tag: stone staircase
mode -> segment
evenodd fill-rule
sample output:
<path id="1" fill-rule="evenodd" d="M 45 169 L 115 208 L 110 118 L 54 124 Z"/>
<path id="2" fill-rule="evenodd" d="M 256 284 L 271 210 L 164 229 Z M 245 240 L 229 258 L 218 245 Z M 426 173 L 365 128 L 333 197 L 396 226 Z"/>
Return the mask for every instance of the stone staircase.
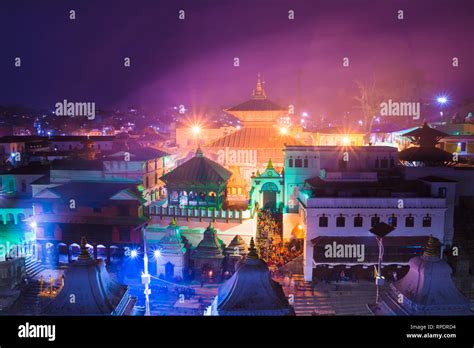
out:
<path id="1" fill-rule="evenodd" d="M 371 311 L 368 309 L 367 304 L 373 302 L 375 298 L 375 288 L 370 284 L 340 284 L 338 290 L 334 290 L 335 284 L 329 286 L 323 285 L 317 285 L 313 294 L 312 289 L 311 282 L 305 282 L 302 275 L 295 273 L 292 277 L 295 281 L 296 288 L 284 287 L 284 291 L 287 296 L 293 295 L 293 303 L 290 303 L 293 307 L 297 316 L 326 315 L 373 315 Z"/>
<path id="2" fill-rule="evenodd" d="M 40 290 L 40 283 L 37 281 L 30 281 L 28 285 L 22 292 L 19 298 L 15 303 L 9 310 L 10 315 L 39 315 L 40 309 L 40 300 L 39 296 Z"/>
<path id="3" fill-rule="evenodd" d="M 41 272 L 47 268 L 39 261 L 35 259 L 31 256 L 27 256 L 25 259 L 26 275 L 30 279 L 35 277 Z"/>

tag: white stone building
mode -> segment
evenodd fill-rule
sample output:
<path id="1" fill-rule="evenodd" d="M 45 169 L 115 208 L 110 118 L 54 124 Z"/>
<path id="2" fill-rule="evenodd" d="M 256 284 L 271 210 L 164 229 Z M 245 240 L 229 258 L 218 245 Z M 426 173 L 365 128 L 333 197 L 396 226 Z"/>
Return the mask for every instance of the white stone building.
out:
<path id="1" fill-rule="evenodd" d="M 385 237 L 386 243 L 384 263 L 388 265 L 407 265 L 409 257 L 418 255 L 430 234 L 442 241 L 445 246 L 452 244 L 452 217 L 446 213 L 453 208 L 454 183 L 449 182 L 441 193 L 437 189 L 438 183 L 428 178 L 408 181 L 400 177 L 382 181 L 381 179 L 358 181 L 337 179 L 333 180 L 316 177 L 306 181 L 306 188 L 299 193 L 298 199 L 300 220 L 305 231 L 304 266 L 305 279 L 309 281 L 313 278 L 313 268 L 323 266 L 332 268 L 336 265 L 370 267 L 377 263 L 378 249 L 373 235 L 369 232 L 370 228 L 383 221 L 396 228 L 389 236 Z M 342 245 L 359 245 L 364 248 L 365 255 L 361 258 L 346 254 L 331 258 L 327 256 L 328 245 L 334 245 L 334 243 Z"/>

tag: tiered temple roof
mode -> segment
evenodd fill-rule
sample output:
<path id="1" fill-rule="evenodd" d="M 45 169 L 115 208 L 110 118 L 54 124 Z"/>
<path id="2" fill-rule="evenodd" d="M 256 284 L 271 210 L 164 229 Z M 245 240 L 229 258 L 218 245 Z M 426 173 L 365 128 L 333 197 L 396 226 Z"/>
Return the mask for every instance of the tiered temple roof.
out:
<path id="1" fill-rule="evenodd" d="M 224 258 L 223 250 L 224 242 L 218 238 L 216 229 L 210 223 L 204 232 L 203 238 L 197 246 L 193 252 L 193 258 L 214 258 L 218 259 L 220 258 Z"/>
<path id="2" fill-rule="evenodd" d="M 448 136 L 447 134 L 429 127 L 429 126 L 425 121 L 422 126 L 403 135 L 411 139 L 413 146 L 403 150 L 399 154 L 399 159 L 406 165 L 422 164 L 426 166 L 433 166 L 448 165 L 454 162 L 452 154 L 437 147 L 436 146 L 441 138 Z"/>
<path id="3" fill-rule="evenodd" d="M 252 238 L 250 244 L 249 253 L 246 258 L 241 264 L 231 278 L 224 283 L 218 290 L 218 294 L 208 311 L 209 315 L 236 316 L 259 316 L 257 315 L 270 316 L 295 315 L 294 310 L 290 305 L 286 297 L 280 284 L 271 279 L 269 270 L 267 264 L 259 258 Z"/>
<path id="4" fill-rule="evenodd" d="M 243 256 L 248 254 L 248 246 L 240 235 L 236 235 L 225 249 L 225 254 L 229 256 Z"/>
<path id="5" fill-rule="evenodd" d="M 85 238 L 81 239 L 81 251 L 76 262 L 70 265 L 69 269 L 65 272 L 64 286 L 59 293 L 43 310 L 43 315 L 73 315 L 77 316 L 82 315 L 129 315 L 136 300 L 129 295 L 127 286 L 119 284 L 111 279 L 105 268 L 103 260 L 94 260 L 90 255 L 87 249 Z M 75 301 L 70 301 L 73 294 Z"/>
<path id="6" fill-rule="evenodd" d="M 257 82 L 256 87 L 252 94 L 252 98 L 249 100 L 239 104 L 226 110 L 227 112 L 232 113 L 238 111 L 281 111 L 285 113 L 286 109 L 279 105 L 267 99 L 264 89 L 263 85 L 264 83 L 261 79 L 260 72 L 257 77 Z"/>
<path id="7" fill-rule="evenodd" d="M 267 127 L 259 127 L 255 128 L 251 127 L 245 127 L 224 137 L 220 138 L 213 142 L 206 145 L 209 148 L 223 148 L 227 147 L 232 148 L 255 149 L 275 149 L 273 148 L 283 149 L 287 145 L 301 145 L 303 144 L 290 135 L 286 134 L 281 134 L 279 129 L 274 125 Z"/>
<path id="8" fill-rule="evenodd" d="M 179 227 L 176 223 L 174 217 L 173 217 L 170 224 L 166 230 L 166 234 L 159 242 L 160 251 L 161 255 L 165 256 L 169 254 L 175 255 L 180 254 L 184 255 L 187 251 L 186 245 L 187 241 L 183 239 L 180 232 Z"/>
<path id="9" fill-rule="evenodd" d="M 219 163 L 215 162 L 204 156 L 202 151 L 199 147 L 194 157 L 179 166 L 170 172 L 161 177 L 160 180 L 164 181 L 166 185 L 183 186 L 193 185 L 218 187 L 221 185 L 226 183 L 232 174 L 232 172 L 223 167 Z"/>

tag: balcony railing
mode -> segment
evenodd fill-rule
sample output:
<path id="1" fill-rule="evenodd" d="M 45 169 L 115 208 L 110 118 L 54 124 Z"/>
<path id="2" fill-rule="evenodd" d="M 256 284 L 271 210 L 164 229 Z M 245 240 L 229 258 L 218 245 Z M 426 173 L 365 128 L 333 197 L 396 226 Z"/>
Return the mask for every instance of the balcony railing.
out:
<path id="1" fill-rule="evenodd" d="M 149 206 L 144 208 L 144 215 L 149 217 L 154 216 L 158 216 L 161 220 L 165 217 L 186 218 L 188 221 L 192 219 L 201 221 L 203 220 L 210 219 L 213 221 L 238 222 L 242 223 L 243 220 L 251 219 L 251 210 L 218 210 L 211 208 L 201 207 L 197 208 L 191 207 L 187 208 L 173 207 L 175 206 L 165 207 Z"/>

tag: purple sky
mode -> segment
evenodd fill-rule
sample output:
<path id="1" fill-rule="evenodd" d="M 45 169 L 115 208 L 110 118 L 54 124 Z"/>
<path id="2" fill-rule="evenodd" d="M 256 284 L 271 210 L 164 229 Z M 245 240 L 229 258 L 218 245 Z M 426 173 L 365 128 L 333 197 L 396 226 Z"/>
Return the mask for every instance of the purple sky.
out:
<path id="1" fill-rule="evenodd" d="M 95 101 L 99 108 L 137 104 L 156 109 L 166 103 L 206 106 L 227 107 L 247 99 L 254 87 L 257 72 L 262 72 L 269 98 L 284 105 L 296 102 L 298 70 L 301 77 L 301 102 L 314 113 L 336 113 L 350 107 L 356 79 L 397 82 L 405 74 L 411 77 L 415 71 L 423 80 L 422 95 L 427 100 L 439 92 L 446 92 L 455 103 L 474 97 L 474 1 L 450 0 L 385 1 L 365 0 L 305 0 L 301 1 L 265 0 L 160 1 L 154 0 L 76 1 L 45 0 L 41 1 L 2 0 L 3 9 L 0 13 L 0 75 L 2 79 L 0 90 L 0 105 L 20 104 L 35 107 L 51 107 L 59 100 Z M 77 19 L 73 23 L 67 18 L 69 9 L 76 9 Z M 125 55 L 132 58 L 132 67 L 127 69 L 122 66 Z M 22 57 L 23 68 L 13 68 L 13 58 Z M 451 57 L 459 57 L 460 66 L 454 70 L 451 65 Z M 179 9 L 186 10 L 186 18 L 183 22 L 177 18 Z M 350 68 L 342 68 L 342 57 L 350 58 Z M 404 10 L 405 20 L 397 20 L 398 9 Z M 240 68 L 233 67 L 234 56 L 240 58 Z M 295 10 L 295 20 L 288 20 L 289 9 Z"/>

